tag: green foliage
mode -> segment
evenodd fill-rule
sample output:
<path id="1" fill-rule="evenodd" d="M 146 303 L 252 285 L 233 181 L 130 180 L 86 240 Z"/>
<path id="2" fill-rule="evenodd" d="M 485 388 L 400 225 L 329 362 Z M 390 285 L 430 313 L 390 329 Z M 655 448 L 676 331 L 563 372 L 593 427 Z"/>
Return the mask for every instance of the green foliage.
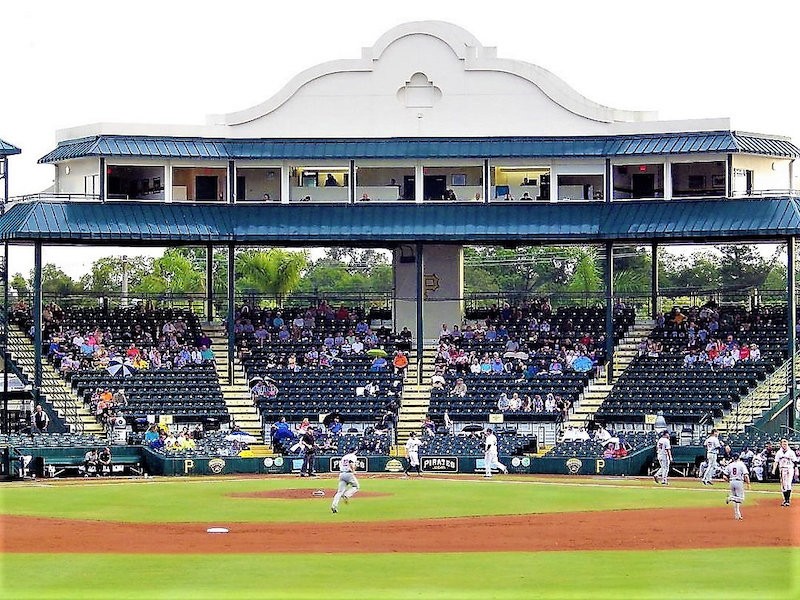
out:
<path id="1" fill-rule="evenodd" d="M 137 256 L 129 257 L 111 256 L 98 259 L 92 264 L 90 272 L 83 275 L 80 280 L 83 289 L 88 292 L 103 293 L 117 293 L 122 290 L 123 272 L 127 268 L 128 278 L 128 289 L 132 290 L 138 287 L 145 276 L 153 270 L 153 259 L 149 257 Z"/>
<path id="2" fill-rule="evenodd" d="M 324 256 L 312 263 L 304 274 L 297 291 L 306 294 L 322 292 L 334 296 L 338 293 L 390 293 L 393 287 L 393 272 L 386 255 L 374 249 L 359 249 L 327 248 Z"/>
<path id="3" fill-rule="evenodd" d="M 30 288 L 28 282 L 21 273 L 16 273 L 13 277 L 9 283 L 9 287 L 15 291 L 17 298 L 22 298 L 27 296 L 30 292 Z"/>
<path id="4" fill-rule="evenodd" d="M 130 289 L 133 293 L 138 292 L 153 294 L 185 294 L 202 293 L 205 289 L 205 281 L 204 272 L 196 270 L 190 259 L 175 249 L 168 249 L 163 256 L 154 260 L 152 266 L 152 272 L 144 275 L 138 283 Z"/>
<path id="5" fill-rule="evenodd" d="M 274 248 L 267 250 L 252 249 L 243 251 L 236 256 L 236 289 L 242 292 L 283 296 L 291 292 L 298 287 L 304 270 L 307 265 L 307 252 L 289 252 L 281 249 Z"/>
<path id="6" fill-rule="evenodd" d="M 47 263 L 42 268 L 42 292 L 45 294 L 63 296 L 75 294 L 79 293 L 83 291 L 82 285 L 74 280 L 62 270 L 51 263 Z M 34 280 L 34 273 L 32 269 L 30 281 Z"/>
<path id="7" fill-rule="evenodd" d="M 602 272 L 598 264 L 599 257 L 596 249 L 589 247 L 581 247 L 573 250 L 575 263 L 574 272 L 570 281 L 567 287 L 568 291 L 586 293 L 602 291 L 603 285 Z"/>

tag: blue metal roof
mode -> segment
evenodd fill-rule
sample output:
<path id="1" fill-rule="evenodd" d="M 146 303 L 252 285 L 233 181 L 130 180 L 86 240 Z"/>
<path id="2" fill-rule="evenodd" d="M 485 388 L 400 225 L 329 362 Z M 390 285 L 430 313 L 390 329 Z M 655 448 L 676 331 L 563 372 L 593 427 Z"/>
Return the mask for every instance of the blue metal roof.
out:
<path id="1" fill-rule="evenodd" d="M 0 157 L 14 155 L 18 154 L 22 151 L 20 149 L 5 141 L 0 138 Z"/>
<path id="2" fill-rule="evenodd" d="M 340 204 L 250 204 L 222 205 L 216 204 L 111 202 L 107 203 L 37 201 L 12 205 L 0 219 L 0 241 L 40 241 L 48 243 L 164 244 L 211 243 L 270 244 L 283 246 L 342 245 L 387 246 L 413 242 L 507 244 L 612 241 L 771 239 L 800 234 L 800 200 L 789 196 L 759 199 L 596 202 L 530 203 Z"/>
<path id="3" fill-rule="evenodd" d="M 751 135 L 743 136 L 733 131 L 616 136 L 448 138 L 280 139 L 240 139 L 177 138 L 138 136 L 101 136 L 61 142 L 55 149 L 40 159 L 39 163 L 52 163 L 85 156 L 130 157 L 243 160 L 250 159 L 345 159 L 496 158 L 609 157 L 672 154 L 741 152 L 779 156 L 800 157 L 800 150 L 788 141 Z"/>

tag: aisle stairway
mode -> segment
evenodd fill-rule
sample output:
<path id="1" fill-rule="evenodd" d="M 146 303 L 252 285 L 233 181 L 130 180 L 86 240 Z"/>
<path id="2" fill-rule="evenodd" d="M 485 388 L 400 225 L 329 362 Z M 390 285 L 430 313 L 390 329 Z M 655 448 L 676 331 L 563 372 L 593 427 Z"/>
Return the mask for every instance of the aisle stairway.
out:
<path id="1" fill-rule="evenodd" d="M 782 401 L 789 392 L 788 383 L 788 378 L 790 371 L 790 361 L 787 361 L 768 376 L 746 395 L 742 397 L 738 405 L 721 417 L 714 420 L 714 425 L 720 433 L 728 434 L 744 432 L 746 426 L 750 425 L 778 402 Z M 800 376 L 800 353 L 796 356 L 795 377 Z"/>
<path id="2" fill-rule="evenodd" d="M 67 425 L 71 432 L 103 435 L 104 429 L 92 414 L 81 398 L 74 393 L 69 383 L 65 381 L 47 360 L 43 356 L 42 369 L 42 380 L 41 395 L 51 404 L 58 415 Z M 9 328 L 8 349 L 12 359 L 28 378 L 31 383 L 34 379 L 35 361 L 33 343 L 20 328 L 13 324 Z"/>
<path id="3" fill-rule="evenodd" d="M 614 352 L 614 362 L 612 383 L 607 383 L 605 370 L 588 385 L 579 402 L 574 408 L 565 426 L 582 427 L 592 420 L 596 412 L 614 388 L 614 384 L 629 366 L 638 353 L 638 346 L 640 342 L 648 337 L 654 326 L 654 321 L 650 319 L 638 319 L 616 346 Z"/>
<path id="4" fill-rule="evenodd" d="M 260 440 L 264 439 L 260 412 L 252 400 L 246 374 L 238 357 L 234 356 L 234 377 L 231 383 L 228 374 L 228 338 L 224 325 L 216 323 L 202 323 L 202 330 L 212 341 L 212 349 L 214 353 L 217 373 L 225 404 L 231 419 L 231 426 L 236 424 L 244 431 Z"/>
<path id="5" fill-rule="evenodd" d="M 417 353 L 414 348 L 409 355 L 409 366 L 403 388 L 401 405 L 398 417 L 396 443 L 403 446 L 412 430 L 420 434 L 421 424 L 428 412 L 430 404 L 430 381 L 433 374 L 437 344 L 431 343 L 424 346 L 423 351 L 422 370 L 421 379 L 418 379 Z"/>

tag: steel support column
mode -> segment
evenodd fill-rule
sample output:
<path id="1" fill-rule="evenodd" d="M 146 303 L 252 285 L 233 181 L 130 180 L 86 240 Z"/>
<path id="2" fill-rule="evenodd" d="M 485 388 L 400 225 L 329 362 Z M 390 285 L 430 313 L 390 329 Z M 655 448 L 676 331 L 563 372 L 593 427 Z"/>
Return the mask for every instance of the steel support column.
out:
<path id="1" fill-rule="evenodd" d="M 99 197 L 101 202 L 106 202 L 106 181 L 107 177 L 106 170 L 106 160 L 104 156 L 99 159 L 99 175 L 98 180 L 99 190 Z"/>
<path id="2" fill-rule="evenodd" d="M 607 382 L 612 383 L 613 379 L 614 359 L 613 361 L 614 345 L 614 298 L 613 279 L 614 275 L 613 254 L 613 242 L 606 242 L 605 249 L 605 265 L 604 270 L 606 320 L 605 324 L 606 346 L 605 348 L 607 369 Z"/>
<path id="3" fill-rule="evenodd" d="M 227 201 L 228 204 L 235 204 L 237 192 L 236 177 L 236 169 L 234 160 L 228 160 L 227 179 L 228 180 L 227 191 L 228 196 Z"/>
<path id="4" fill-rule="evenodd" d="M 8 366 L 6 362 L 8 355 L 9 310 L 8 309 L 9 301 L 8 284 L 9 286 L 8 261 L 9 244 L 5 241 L 4 246 L 3 271 L 3 284 L 4 288 L 3 301 L 3 393 L 3 411 L 2 432 L 6 434 L 11 433 L 8 415 L 8 398 L 9 394 L 8 387 Z"/>
<path id="5" fill-rule="evenodd" d="M 3 205 L 8 199 L 9 192 L 8 169 L 8 158 L 3 156 L 2 162 L 3 188 Z"/>
<path id="6" fill-rule="evenodd" d="M 416 268 L 417 266 L 416 277 L 416 338 L 417 342 L 416 346 L 417 350 L 417 383 L 421 385 L 422 381 L 423 353 L 424 349 L 423 318 L 424 282 L 423 259 L 423 247 L 421 243 L 417 243 L 415 248 Z"/>
<path id="7" fill-rule="evenodd" d="M 234 373 L 235 332 L 234 328 L 235 321 L 235 248 L 233 243 L 228 243 L 228 300 L 227 323 L 228 345 L 228 379 L 230 384 L 233 385 Z"/>
<path id="8" fill-rule="evenodd" d="M 348 191 L 348 200 L 351 204 L 355 203 L 356 199 L 356 173 L 355 160 L 351 159 L 349 162 Z"/>
<path id="9" fill-rule="evenodd" d="M 791 428 L 795 428 L 797 407 L 796 370 L 796 300 L 795 296 L 796 280 L 795 274 L 796 268 L 796 238 L 792 236 L 787 239 L 787 318 L 788 340 L 787 348 L 790 365 L 788 379 L 788 384 L 791 406 L 788 412 L 787 425 Z"/>
<path id="10" fill-rule="evenodd" d="M 34 330 L 34 401 L 38 404 L 40 400 L 42 381 L 42 243 L 38 241 L 34 245 L 34 278 L 33 283 L 34 293 L 32 311 Z"/>
<path id="11" fill-rule="evenodd" d="M 213 256 L 214 246 L 211 244 L 206 244 L 206 276 L 205 280 L 206 284 L 206 318 L 208 322 L 212 322 L 214 315 L 213 307 L 214 295 L 213 266 Z"/>

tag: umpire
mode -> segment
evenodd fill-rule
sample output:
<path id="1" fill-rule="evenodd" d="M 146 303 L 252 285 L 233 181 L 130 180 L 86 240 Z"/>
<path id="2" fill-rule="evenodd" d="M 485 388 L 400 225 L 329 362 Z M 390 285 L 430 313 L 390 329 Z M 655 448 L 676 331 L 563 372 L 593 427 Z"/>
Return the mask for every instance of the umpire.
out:
<path id="1" fill-rule="evenodd" d="M 314 460 L 316 452 L 316 446 L 315 442 L 314 431 L 312 427 L 308 427 L 301 436 L 300 443 L 304 454 L 304 458 L 300 473 L 300 477 L 316 477 L 316 473 L 314 471 Z"/>

